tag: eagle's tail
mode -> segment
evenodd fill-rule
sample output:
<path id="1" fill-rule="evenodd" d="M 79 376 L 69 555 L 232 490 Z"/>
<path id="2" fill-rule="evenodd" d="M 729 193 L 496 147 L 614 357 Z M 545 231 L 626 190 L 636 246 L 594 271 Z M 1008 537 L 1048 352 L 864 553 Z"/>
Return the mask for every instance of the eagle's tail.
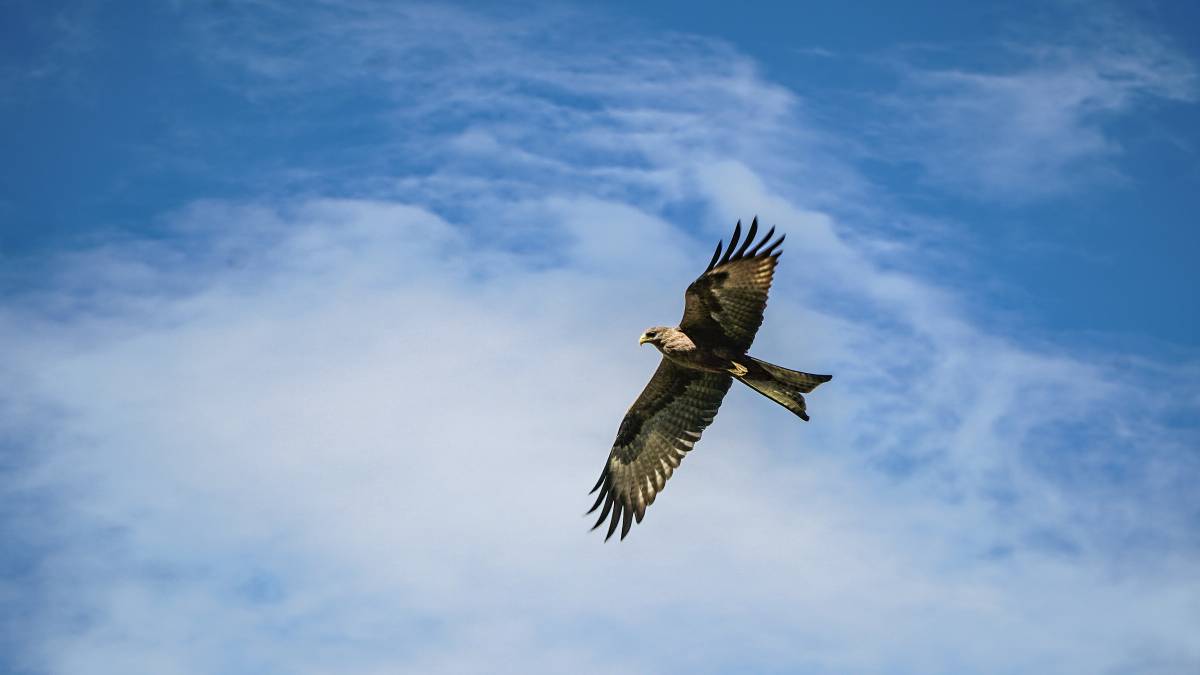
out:
<path id="1" fill-rule="evenodd" d="M 806 410 L 806 403 L 803 394 L 810 392 L 819 385 L 832 379 L 832 375 L 818 375 L 787 369 L 747 356 L 750 363 L 746 365 L 746 372 L 736 376 L 740 381 L 791 411 L 805 421 L 809 419 Z"/>

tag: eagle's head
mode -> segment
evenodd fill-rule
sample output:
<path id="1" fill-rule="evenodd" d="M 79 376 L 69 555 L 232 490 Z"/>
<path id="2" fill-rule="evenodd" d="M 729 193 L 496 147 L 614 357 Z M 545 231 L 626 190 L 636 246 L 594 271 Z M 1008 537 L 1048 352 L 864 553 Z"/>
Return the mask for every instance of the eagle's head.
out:
<path id="1" fill-rule="evenodd" d="M 648 343 L 660 347 L 680 333 L 677 328 L 659 326 L 650 328 L 643 332 L 639 339 L 639 345 Z"/>
<path id="2" fill-rule="evenodd" d="M 671 329 L 667 327 L 657 326 L 645 330 L 639 338 L 639 345 L 650 343 L 655 345 L 660 344 L 666 338 L 667 334 Z"/>

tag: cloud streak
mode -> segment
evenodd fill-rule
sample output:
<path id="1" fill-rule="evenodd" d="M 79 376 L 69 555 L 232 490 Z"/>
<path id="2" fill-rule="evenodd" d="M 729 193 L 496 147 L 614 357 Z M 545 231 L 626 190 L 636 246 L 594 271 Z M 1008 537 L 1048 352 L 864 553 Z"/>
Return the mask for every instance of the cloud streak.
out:
<path id="1" fill-rule="evenodd" d="M 888 100 L 887 108 L 896 113 L 895 124 L 885 126 L 883 142 L 891 146 L 900 140 L 900 153 L 920 163 L 933 183 L 982 198 L 1028 201 L 1119 179 L 1121 175 L 1114 161 L 1124 151 L 1111 128 L 1113 122 L 1152 105 L 1197 101 L 1200 89 L 1196 68 L 1187 55 L 1133 20 L 1110 8 L 1100 7 L 1065 36 L 1057 33 L 1041 44 L 1009 43 L 1000 48 L 1016 65 L 987 69 L 927 65 L 938 49 L 922 59 L 903 58 L 900 62 L 901 87 Z"/>

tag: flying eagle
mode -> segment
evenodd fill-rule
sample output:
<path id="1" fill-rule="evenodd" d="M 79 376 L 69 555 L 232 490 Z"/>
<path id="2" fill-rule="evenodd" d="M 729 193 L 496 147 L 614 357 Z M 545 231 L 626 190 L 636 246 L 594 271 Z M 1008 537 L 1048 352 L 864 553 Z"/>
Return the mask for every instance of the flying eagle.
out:
<path id="1" fill-rule="evenodd" d="M 755 217 L 740 248 L 741 224 L 739 220 L 723 256 L 720 241 L 706 270 L 686 289 L 684 314 L 679 327 L 651 327 L 640 336 L 639 344 L 651 343 L 664 355 L 659 367 L 621 422 L 613 447 L 592 493 L 600 492 L 589 514 L 604 505 L 593 531 L 611 516 L 606 542 L 621 523 L 621 540 L 629 533 L 633 519 L 640 523 L 646 510 L 713 419 L 734 377 L 807 421 L 805 394 L 833 377 L 793 371 L 750 357 L 747 352 L 761 323 L 784 234 L 772 242 L 773 227 L 755 244 L 758 225 Z"/>

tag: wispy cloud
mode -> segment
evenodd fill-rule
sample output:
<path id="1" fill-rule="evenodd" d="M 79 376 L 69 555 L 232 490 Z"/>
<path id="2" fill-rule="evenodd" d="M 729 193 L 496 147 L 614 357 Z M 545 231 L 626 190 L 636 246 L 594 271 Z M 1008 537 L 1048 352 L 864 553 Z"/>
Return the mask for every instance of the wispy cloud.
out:
<path id="1" fill-rule="evenodd" d="M 1161 102 L 1195 102 L 1200 95 L 1200 83 L 1194 63 L 1182 52 L 1132 19 L 1100 5 L 1081 24 L 1042 43 L 1012 42 L 991 48 L 1006 55 L 1001 65 L 971 69 L 930 64 L 931 59 L 903 57 L 899 63 L 901 86 L 889 99 L 889 108 L 899 114 L 894 125 L 884 126 L 889 147 L 899 139 L 901 154 L 921 164 L 933 181 L 983 197 L 1025 201 L 1076 189 L 1082 186 L 1120 179 L 1114 160 L 1123 150 L 1110 125 L 1119 117 Z"/>
<path id="2" fill-rule="evenodd" d="M 305 97 L 336 93 L 348 77 L 386 88 L 398 129 L 373 172 L 345 194 L 198 202 L 165 217 L 164 237 L 103 242 L 61 257 L 51 281 L 0 308 L 0 372 L 15 385 L 0 395 L 0 421 L 13 468 L 4 474 L 5 528 L 30 543 L 30 571 L 4 593 L 27 612 L 18 664 L 58 672 L 472 672 L 502 663 L 542 672 L 695 672 L 779 668 L 811 672 L 1184 672 L 1198 663 L 1197 536 L 1196 366 L 1138 361 L 1112 354 L 1077 355 L 988 333 L 967 319 L 966 298 L 935 280 L 895 271 L 888 258 L 909 248 L 835 217 L 869 189 L 803 114 L 802 103 L 725 45 L 628 33 L 599 52 L 571 38 L 569 14 L 541 41 L 543 26 L 430 9 L 364 7 L 363 13 L 292 14 L 302 33 L 244 31 L 210 46 L 256 96 Z M 811 402 L 814 423 L 805 426 L 746 391 L 733 391 L 715 425 L 629 540 L 604 547 L 579 516 L 621 415 L 657 361 L 632 343 L 642 328 L 677 316 L 684 287 L 729 223 L 755 212 L 790 235 L 758 353 L 788 365 L 838 374 Z M 312 79 L 275 88 L 299 69 Z"/>

